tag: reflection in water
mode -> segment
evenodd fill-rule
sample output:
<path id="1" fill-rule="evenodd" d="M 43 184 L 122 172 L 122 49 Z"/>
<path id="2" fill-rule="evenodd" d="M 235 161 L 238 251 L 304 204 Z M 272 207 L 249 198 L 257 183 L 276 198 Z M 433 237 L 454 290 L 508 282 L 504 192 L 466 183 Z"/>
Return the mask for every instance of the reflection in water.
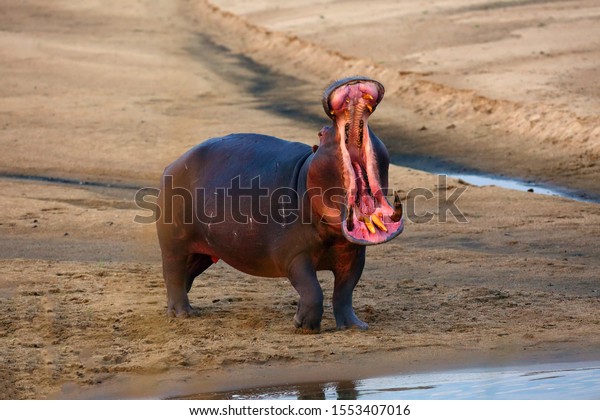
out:
<path id="1" fill-rule="evenodd" d="M 302 400 L 322 400 L 326 399 L 325 394 L 325 389 L 322 384 L 316 383 L 312 383 L 301 387 L 297 391 L 297 399 Z"/>
<path id="2" fill-rule="evenodd" d="M 286 386 L 249 389 L 238 391 L 215 394 L 211 394 L 210 398 L 223 399 L 347 399 L 351 400 L 364 399 L 384 400 L 389 399 L 600 399 L 600 364 L 572 363 L 521 367 L 512 368 L 508 370 L 492 369 L 475 371 L 467 370 L 384 377 L 352 381 L 302 384 Z"/>
<path id="3" fill-rule="evenodd" d="M 297 399 L 302 400 L 323 400 L 327 399 L 348 400 L 356 400 L 358 397 L 358 393 L 356 387 L 356 383 L 353 381 L 339 381 L 341 382 L 329 383 L 311 383 L 293 387 L 294 391 L 292 393 L 297 395 Z"/>
<path id="4" fill-rule="evenodd" d="M 335 390 L 337 394 L 337 400 L 355 400 L 358 398 L 358 394 L 356 385 L 355 381 L 343 381 L 334 384 Z"/>
<path id="5" fill-rule="evenodd" d="M 358 381 L 338 381 L 340 382 L 312 383 L 292 385 L 254 388 L 238 391 L 210 394 L 209 399 L 280 399 L 284 400 L 288 399 L 309 400 L 355 400 L 359 398 L 359 393 L 357 387 Z M 193 399 L 203 398 L 203 395 L 195 395 Z"/>

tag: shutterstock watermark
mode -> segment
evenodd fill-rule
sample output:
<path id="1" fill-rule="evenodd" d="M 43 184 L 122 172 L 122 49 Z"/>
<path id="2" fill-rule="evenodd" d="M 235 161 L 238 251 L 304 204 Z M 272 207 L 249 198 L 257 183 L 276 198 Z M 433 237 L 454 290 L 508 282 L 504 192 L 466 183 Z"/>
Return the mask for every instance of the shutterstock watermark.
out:
<path id="1" fill-rule="evenodd" d="M 468 220 L 464 214 L 459 208 L 456 203 L 461 196 L 468 188 L 467 186 L 455 187 L 450 187 L 447 182 L 447 175 L 438 175 L 437 194 L 427 188 L 419 187 L 411 189 L 406 196 L 406 218 L 412 222 L 417 223 L 425 223 L 429 222 L 446 223 L 450 221 L 455 221 L 459 223 L 468 223 Z M 450 195 L 448 191 L 452 191 Z"/>
<path id="2" fill-rule="evenodd" d="M 309 224 L 313 223 L 314 214 L 310 209 L 317 205 L 321 213 L 330 218 L 340 217 L 347 207 L 347 191 L 342 188 L 312 188 L 300 193 L 291 187 L 268 188 L 261 185 L 260 176 L 244 183 L 239 176 L 232 179 L 227 187 L 189 189 L 174 185 L 172 176 L 165 176 L 163 180 L 163 198 L 169 205 L 160 206 L 158 202 L 160 189 L 148 187 L 138 190 L 135 194 L 134 201 L 138 208 L 145 212 L 134 217 L 134 222 L 142 224 L 154 223 L 162 218 L 161 222 L 167 224 L 174 223 L 177 216 L 177 223 L 190 224 L 198 223 L 215 224 L 231 221 L 241 224 L 255 223 L 260 224 L 274 223 L 284 225 L 299 222 Z M 448 186 L 447 175 L 439 175 L 435 191 L 423 187 L 413 188 L 405 194 L 389 189 L 383 192 L 390 203 L 394 202 L 395 194 L 400 194 L 404 210 L 404 217 L 413 223 L 446 222 L 468 223 L 468 219 L 458 206 L 457 202 L 468 187 L 464 186 Z"/>

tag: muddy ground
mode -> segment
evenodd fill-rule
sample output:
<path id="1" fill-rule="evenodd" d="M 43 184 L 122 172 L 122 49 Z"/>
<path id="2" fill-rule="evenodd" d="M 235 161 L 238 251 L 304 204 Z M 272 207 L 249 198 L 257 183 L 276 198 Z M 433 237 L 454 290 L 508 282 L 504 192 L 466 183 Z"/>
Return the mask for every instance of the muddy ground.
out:
<path id="1" fill-rule="evenodd" d="M 388 87 L 386 97 L 370 122 L 394 153 L 431 155 L 483 170 L 551 182 L 598 195 L 597 103 L 573 100 L 571 107 L 541 96 L 496 96 L 478 85 L 471 91 L 394 55 L 396 50 L 380 45 L 379 54 L 390 57 L 376 60 L 359 48 L 350 56 L 347 41 L 319 39 L 323 19 L 303 22 L 301 13 L 287 10 L 231 13 L 235 2 L 172 1 L 75 1 L 10 0 L 0 15 L 0 58 L 3 80 L 0 90 L 0 338 L 0 395 L 4 398 L 109 397 L 172 397 L 257 385 L 340 379 L 477 364 L 600 358 L 600 310 L 600 205 L 492 187 L 477 188 L 451 178 L 444 187 L 435 175 L 399 166 L 390 169 L 390 184 L 406 196 L 412 188 L 429 188 L 438 196 L 466 188 L 456 203 L 469 223 L 438 213 L 435 200 L 419 200 L 403 234 L 391 243 L 369 249 L 366 269 L 354 296 L 358 315 L 370 324 L 368 332 L 336 331 L 329 300 L 326 305 L 322 331 L 320 335 L 298 335 L 291 324 L 298 297 L 287 280 L 248 277 L 219 262 L 196 281 L 189 298 L 201 315 L 184 320 L 167 318 L 158 247 L 153 225 L 133 223 L 135 215 L 145 213 L 132 202 L 137 187 L 156 186 L 163 167 L 202 139 L 231 132 L 261 132 L 310 144 L 317 143 L 316 132 L 328 121 L 320 108 L 321 89 L 340 74 L 371 73 Z M 527 4 L 475 16 L 501 27 L 509 12 L 526 17 L 541 7 L 559 14 L 564 2 L 517 2 Z M 540 106 L 566 128 L 554 133 L 518 123 Z M 435 36 L 402 54 L 434 54 Z M 573 33 L 590 29 L 575 19 L 565 23 Z M 324 294 L 331 297 L 332 277 L 322 272 Z M 598 57 L 592 41 L 577 53 Z M 587 19 L 598 19 L 587 2 L 569 2 L 587 8 Z M 417 216 L 428 210 L 436 215 L 431 222 Z M 474 103 L 493 110 L 481 116 Z"/>

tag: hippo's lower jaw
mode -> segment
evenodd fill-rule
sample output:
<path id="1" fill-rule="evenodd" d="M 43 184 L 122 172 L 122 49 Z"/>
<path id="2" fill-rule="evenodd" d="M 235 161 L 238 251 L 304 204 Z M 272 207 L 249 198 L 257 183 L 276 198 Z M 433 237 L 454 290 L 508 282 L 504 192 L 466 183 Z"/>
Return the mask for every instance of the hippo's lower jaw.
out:
<path id="1" fill-rule="evenodd" d="M 342 231 L 345 238 L 351 242 L 363 245 L 370 245 L 382 243 L 391 240 L 403 231 L 402 209 L 399 197 L 397 195 L 393 207 L 387 200 L 381 185 L 380 167 L 367 123 L 369 117 L 383 97 L 384 91 L 383 86 L 376 81 L 366 78 L 343 79 L 333 85 L 325 92 L 323 104 L 326 110 L 335 123 L 343 162 L 343 175 L 347 196 L 346 211 L 342 218 Z"/>
<path id="2" fill-rule="evenodd" d="M 396 196 L 394 208 L 392 208 L 384 197 L 362 196 L 357 199 L 358 203 L 348 204 L 348 207 L 343 217 L 342 231 L 345 238 L 351 242 L 362 245 L 373 245 L 386 242 L 398 236 L 404 229 L 400 199 Z M 374 203 L 368 206 L 364 205 L 365 200 Z"/>
<path id="3" fill-rule="evenodd" d="M 345 238 L 350 242 L 362 245 L 373 245 L 387 242 L 402 233 L 404 226 L 402 215 L 402 208 L 399 197 L 396 195 L 394 210 L 382 195 L 378 198 L 372 197 L 359 197 L 358 203 L 349 204 L 346 212 L 343 217 L 342 231 Z M 372 202 L 373 206 L 365 206 L 363 202 L 368 200 Z"/>

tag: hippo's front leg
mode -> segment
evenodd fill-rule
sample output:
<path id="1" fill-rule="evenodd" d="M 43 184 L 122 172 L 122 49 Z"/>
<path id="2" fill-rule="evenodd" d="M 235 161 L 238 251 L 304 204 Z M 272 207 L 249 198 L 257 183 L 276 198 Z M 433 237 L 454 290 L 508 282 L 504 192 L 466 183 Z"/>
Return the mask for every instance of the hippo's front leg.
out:
<path id="1" fill-rule="evenodd" d="M 301 329 L 305 332 L 319 332 L 323 313 L 323 293 L 317 278 L 316 272 L 312 264 L 311 259 L 307 256 L 301 255 L 296 257 L 290 266 L 288 278 L 300 296 L 297 311 L 294 317 L 294 322 L 296 327 Z"/>
<path id="2" fill-rule="evenodd" d="M 356 328 L 362 330 L 368 329 L 368 324 L 360 320 L 355 314 L 352 305 L 352 301 L 353 291 L 361 276 L 365 262 L 365 247 L 363 246 L 350 252 L 355 255 L 346 255 L 336 259 L 340 263 L 334 270 L 335 281 L 334 283 L 333 304 L 334 314 L 336 321 L 336 325 L 338 329 Z M 344 260 L 346 264 L 341 264 Z"/>

